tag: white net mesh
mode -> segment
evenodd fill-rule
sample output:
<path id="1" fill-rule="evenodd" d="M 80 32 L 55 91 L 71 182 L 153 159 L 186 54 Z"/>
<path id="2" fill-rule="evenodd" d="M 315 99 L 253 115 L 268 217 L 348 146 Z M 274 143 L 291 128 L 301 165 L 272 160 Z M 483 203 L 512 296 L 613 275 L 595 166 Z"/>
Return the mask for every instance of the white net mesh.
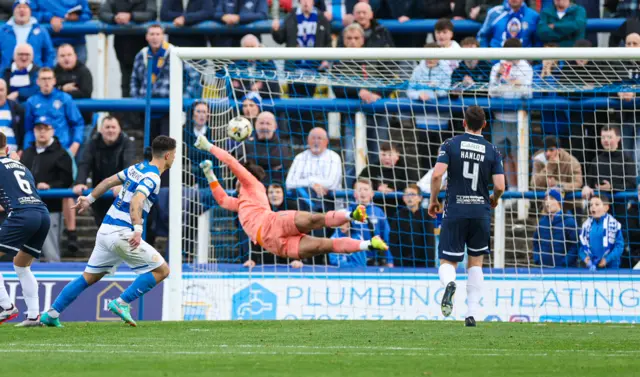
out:
<path id="1" fill-rule="evenodd" d="M 426 213 L 431 173 L 443 141 L 463 131 L 463 110 L 472 104 L 485 108 L 488 124 L 483 135 L 503 153 L 508 191 L 492 218 L 491 253 L 484 259 L 486 281 L 479 319 L 550 321 L 636 321 L 640 310 L 634 267 L 640 255 L 636 174 L 636 98 L 639 68 L 636 61 L 604 60 L 487 61 L 465 60 L 462 54 L 458 60 L 374 60 L 349 59 L 322 64 L 302 61 L 199 59 L 184 60 L 201 74 L 202 99 L 185 108 L 183 186 L 189 189 L 184 196 L 183 256 L 184 268 L 184 319 L 439 319 L 442 290 L 437 274 L 440 220 L 430 219 Z M 191 144 L 201 132 L 242 160 L 255 162 L 264 168 L 274 210 L 301 210 L 317 212 L 349 207 L 364 201 L 351 190 L 360 177 L 368 179 L 375 195 L 370 204 L 376 206 L 369 224 L 352 223 L 340 229 L 322 229 L 312 234 L 319 237 L 345 236 L 365 240 L 378 233 L 391 245 L 389 253 L 356 253 L 348 257 L 334 254 L 301 261 L 281 259 L 249 242 L 234 214 L 217 206 L 197 165 L 211 155 L 195 151 Z M 295 157 L 305 151 L 310 130 L 320 127 L 329 133 L 329 149 L 339 154 L 342 166 L 313 171 L 322 183 L 339 176 L 339 183 L 321 196 L 316 188 L 296 184 L 313 173 L 291 170 Z M 608 229 L 595 234 L 599 221 L 587 228 L 585 246 L 579 238 L 583 222 L 596 215 L 582 194 L 606 196 L 610 201 Z M 241 144 L 229 141 L 225 124 L 235 115 L 243 115 L 254 122 L 255 136 Z M 465 277 L 462 263 L 454 319 L 465 316 Z M 225 167 L 217 165 L 216 173 L 230 193 L 235 187 L 235 179 Z M 563 199 L 556 204 L 544 200 L 546 190 L 553 188 L 562 192 Z M 596 268 L 591 272 L 585 262 L 587 255 Z M 199 118 L 198 107 L 207 114 Z"/>

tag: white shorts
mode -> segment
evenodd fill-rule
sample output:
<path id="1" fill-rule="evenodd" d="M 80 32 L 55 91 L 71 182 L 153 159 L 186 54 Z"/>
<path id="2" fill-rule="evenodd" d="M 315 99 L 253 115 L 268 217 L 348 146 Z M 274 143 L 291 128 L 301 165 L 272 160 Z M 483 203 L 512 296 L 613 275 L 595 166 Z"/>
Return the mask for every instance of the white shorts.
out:
<path id="1" fill-rule="evenodd" d="M 130 229 L 119 227 L 102 225 L 98 232 L 94 248 L 84 272 L 95 274 L 105 272 L 114 273 L 119 265 L 124 261 L 136 274 L 142 274 L 153 270 L 161 266 L 165 261 L 163 257 L 149 244 L 143 240 L 140 244 L 138 248 L 132 250 L 128 241 L 134 232 Z"/>

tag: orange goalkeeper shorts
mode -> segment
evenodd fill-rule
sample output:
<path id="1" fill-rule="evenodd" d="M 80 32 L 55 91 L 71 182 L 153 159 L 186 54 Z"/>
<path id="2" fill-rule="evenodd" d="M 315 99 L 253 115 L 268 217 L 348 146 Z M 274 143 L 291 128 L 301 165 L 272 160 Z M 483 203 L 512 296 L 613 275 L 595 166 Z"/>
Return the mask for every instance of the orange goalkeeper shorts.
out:
<path id="1" fill-rule="evenodd" d="M 259 229 L 256 237 L 258 244 L 268 251 L 280 257 L 287 258 L 299 259 L 299 247 L 300 241 L 305 235 L 299 232 L 295 224 L 295 216 L 297 211 L 282 211 L 270 213 L 265 219 Z"/>

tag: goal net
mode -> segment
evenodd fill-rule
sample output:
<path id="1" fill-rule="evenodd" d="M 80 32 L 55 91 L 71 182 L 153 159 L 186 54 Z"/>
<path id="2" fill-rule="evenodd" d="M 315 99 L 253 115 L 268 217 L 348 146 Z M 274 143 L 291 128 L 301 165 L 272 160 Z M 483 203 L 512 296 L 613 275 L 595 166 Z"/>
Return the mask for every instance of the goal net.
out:
<path id="1" fill-rule="evenodd" d="M 471 104 L 483 107 L 488 121 L 482 135 L 496 146 L 503 158 L 508 189 L 491 215 L 490 253 L 485 256 L 483 297 L 476 320 L 495 321 L 634 322 L 640 318 L 640 299 L 637 264 L 640 256 L 637 164 L 640 138 L 636 124 L 640 53 L 632 49 L 545 48 L 529 49 L 292 49 L 276 48 L 234 49 L 176 49 L 171 55 L 171 136 L 179 141 L 179 156 L 170 172 L 169 260 L 172 273 L 165 286 L 165 320 L 289 319 L 443 319 L 439 305 L 444 291 L 437 274 L 441 218 L 433 219 L 427 215 L 432 173 L 443 141 L 464 132 L 463 112 Z M 196 137 L 202 134 L 243 161 L 260 164 L 267 174 L 263 182 L 273 209 L 321 212 L 367 204 L 370 220 L 365 224 L 354 222 L 340 228 L 313 231 L 315 237 L 348 237 L 365 240 L 378 233 L 390 246 L 389 252 L 361 252 L 350 255 L 333 254 L 300 261 L 279 258 L 251 243 L 240 227 L 236 214 L 217 206 L 198 164 L 209 158 L 222 185 L 233 196 L 236 182 L 230 171 L 209 155 L 192 147 Z M 255 130 L 251 138 L 239 144 L 229 139 L 225 130 L 228 121 L 239 114 L 251 120 Z M 200 73 L 199 101 L 185 101 L 182 97 L 182 71 L 186 65 Z M 458 268 L 458 287 L 452 319 L 463 319 L 466 313 L 466 259 Z"/>

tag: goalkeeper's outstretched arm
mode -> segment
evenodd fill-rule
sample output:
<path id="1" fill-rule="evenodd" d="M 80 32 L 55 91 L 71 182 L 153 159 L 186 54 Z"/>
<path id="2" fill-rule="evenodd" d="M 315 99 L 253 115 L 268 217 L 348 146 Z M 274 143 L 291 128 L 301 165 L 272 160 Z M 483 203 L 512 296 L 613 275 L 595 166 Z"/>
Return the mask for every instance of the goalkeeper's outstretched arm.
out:
<path id="1" fill-rule="evenodd" d="M 221 186 L 218 181 L 212 169 L 213 163 L 209 160 L 201 162 L 200 166 L 202 169 L 205 176 L 209 183 L 210 188 L 215 199 L 218 204 L 223 208 L 231 211 L 238 212 L 239 206 L 239 199 L 232 197 L 230 197 Z"/>
<path id="2" fill-rule="evenodd" d="M 210 143 L 205 136 L 201 135 L 196 139 L 195 147 L 201 150 L 210 152 L 212 154 L 222 162 L 226 164 L 237 178 L 241 184 L 243 186 L 248 189 L 258 185 L 262 186 L 259 180 L 254 177 L 239 161 L 226 151 Z"/>

